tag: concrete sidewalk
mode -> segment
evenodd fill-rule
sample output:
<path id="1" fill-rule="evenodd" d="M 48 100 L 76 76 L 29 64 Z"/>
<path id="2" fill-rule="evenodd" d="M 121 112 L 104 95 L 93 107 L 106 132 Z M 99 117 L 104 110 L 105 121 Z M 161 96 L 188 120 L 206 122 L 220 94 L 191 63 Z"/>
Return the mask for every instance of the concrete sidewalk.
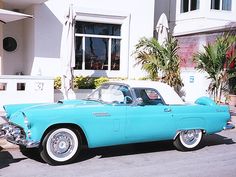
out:
<path id="1" fill-rule="evenodd" d="M 6 149 L 10 149 L 19 148 L 19 146 L 17 145 L 15 145 L 6 141 L 5 139 L 0 139 L 0 150 L 1 148 Z M 236 107 L 230 107 L 231 118 L 231 122 L 236 126 Z M 2 115 L 3 117 L 5 113 L 4 112 L 0 112 L 0 124 L 6 123 L 5 122 L 5 120 L 1 118 Z M 235 128 L 234 130 L 236 130 Z"/>

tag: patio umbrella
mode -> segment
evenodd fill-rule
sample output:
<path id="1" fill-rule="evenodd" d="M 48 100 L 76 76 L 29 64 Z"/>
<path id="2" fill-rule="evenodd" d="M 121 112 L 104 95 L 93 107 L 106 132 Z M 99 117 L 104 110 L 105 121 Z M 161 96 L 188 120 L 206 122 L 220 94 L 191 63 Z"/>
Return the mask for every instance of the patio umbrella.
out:
<path id="1" fill-rule="evenodd" d="M 62 42 L 62 49 L 61 47 L 62 55 L 62 87 L 64 99 L 68 99 L 68 94 L 70 89 L 72 89 L 73 81 L 73 67 L 75 67 L 75 42 L 74 31 L 75 19 L 76 15 L 74 12 L 73 5 L 71 4 L 70 3 L 68 13 L 66 16 L 65 23 L 63 27 Z"/>
<path id="2" fill-rule="evenodd" d="M 3 23 L 7 23 L 9 22 L 18 20 L 26 18 L 33 18 L 33 16 L 25 14 L 12 11 L 8 10 L 0 9 L 0 21 Z"/>
<path id="3" fill-rule="evenodd" d="M 156 26 L 157 36 L 158 42 L 161 44 L 159 45 L 163 45 L 166 40 L 168 36 L 168 30 L 169 30 L 167 17 L 166 16 L 163 12 L 162 15 L 160 17 Z"/>

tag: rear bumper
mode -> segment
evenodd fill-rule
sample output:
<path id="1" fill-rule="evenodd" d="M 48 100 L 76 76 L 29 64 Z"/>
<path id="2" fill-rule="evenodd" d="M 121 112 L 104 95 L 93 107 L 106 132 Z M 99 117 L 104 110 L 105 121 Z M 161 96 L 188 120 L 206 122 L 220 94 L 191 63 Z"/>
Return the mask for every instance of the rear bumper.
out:
<path id="1" fill-rule="evenodd" d="M 230 130 L 235 128 L 235 125 L 233 123 L 229 122 L 222 128 L 225 130 Z"/>

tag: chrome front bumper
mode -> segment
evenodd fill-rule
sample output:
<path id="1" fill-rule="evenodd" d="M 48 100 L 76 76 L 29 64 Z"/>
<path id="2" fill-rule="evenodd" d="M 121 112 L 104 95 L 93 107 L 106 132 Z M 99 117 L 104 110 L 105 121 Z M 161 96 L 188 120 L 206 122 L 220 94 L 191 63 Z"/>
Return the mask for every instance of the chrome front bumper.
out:
<path id="1" fill-rule="evenodd" d="M 5 139 L 9 142 L 14 144 L 21 145 L 25 146 L 27 148 L 31 148 L 38 147 L 40 143 L 35 141 L 30 140 L 26 140 L 26 136 L 23 130 L 19 127 L 18 126 L 7 123 L 5 124 L 0 125 L 0 138 L 4 138 Z"/>

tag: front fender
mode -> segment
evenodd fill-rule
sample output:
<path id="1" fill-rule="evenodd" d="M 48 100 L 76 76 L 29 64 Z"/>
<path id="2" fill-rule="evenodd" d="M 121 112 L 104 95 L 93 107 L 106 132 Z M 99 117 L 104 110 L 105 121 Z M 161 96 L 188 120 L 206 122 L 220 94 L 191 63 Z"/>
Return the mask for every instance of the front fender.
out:
<path id="1" fill-rule="evenodd" d="M 4 105 L 3 107 L 6 113 L 6 117 L 8 120 L 11 116 L 12 115 L 18 111 L 28 108 L 30 108 L 37 105 L 41 105 L 38 103 L 30 103 L 28 104 L 16 104 Z"/>

